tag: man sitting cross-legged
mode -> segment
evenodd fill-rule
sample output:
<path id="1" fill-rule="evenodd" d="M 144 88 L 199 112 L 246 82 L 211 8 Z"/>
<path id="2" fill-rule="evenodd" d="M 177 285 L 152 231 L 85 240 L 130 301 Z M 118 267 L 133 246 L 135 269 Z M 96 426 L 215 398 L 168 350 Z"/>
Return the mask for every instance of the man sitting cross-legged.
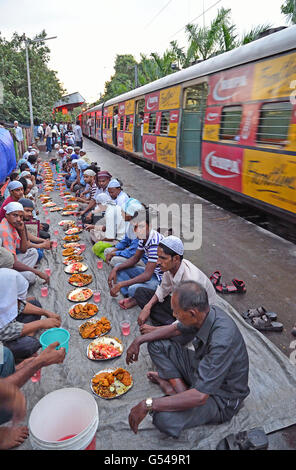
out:
<path id="1" fill-rule="evenodd" d="M 129 413 L 129 423 L 132 430 L 137 434 L 139 425 L 149 412 L 152 414 L 153 423 L 158 430 L 176 438 L 180 436 L 182 430 L 206 424 L 219 424 L 230 420 L 239 410 L 244 400 L 249 394 L 248 380 L 249 360 L 245 342 L 236 324 L 228 314 L 216 306 L 209 306 L 206 290 L 199 283 L 186 281 L 174 290 L 171 301 L 174 314 L 178 322 L 158 328 L 150 333 L 138 336 L 127 350 L 126 361 L 128 365 L 138 360 L 141 344 L 148 343 L 148 352 L 158 372 L 148 372 L 147 378 L 160 387 L 165 396 L 154 398 L 149 397 L 139 402 Z M 191 334 L 193 350 L 183 346 L 178 342 L 169 340 L 174 337 Z"/>
<path id="2" fill-rule="evenodd" d="M 175 287 L 180 283 L 187 280 L 192 280 L 198 282 L 206 289 L 210 305 L 215 304 L 217 296 L 214 288 L 208 277 L 198 268 L 189 261 L 183 258 L 184 246 L 181 240 L 177 236 L 170 235 L 160 241 L 157 251 L 158 255 L 158 264 L 163 274 L 161 283 L 155 291 L 140 286 L 136 291 L 134 297 L 138 304 L 142 309 L 138 319 L 138 323 L 142 334 L 152 331 L 155 327 L 145 324 L 149 317 L 152 321 L 153 325 L 166 325 L 175 322 L 171 305 L 171 294 Z"/>

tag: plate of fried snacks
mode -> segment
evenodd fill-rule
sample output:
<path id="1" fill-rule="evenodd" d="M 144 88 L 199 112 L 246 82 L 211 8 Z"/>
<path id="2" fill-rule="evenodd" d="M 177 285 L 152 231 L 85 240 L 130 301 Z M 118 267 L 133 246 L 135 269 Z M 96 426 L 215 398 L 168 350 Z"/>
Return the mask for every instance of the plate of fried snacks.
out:
<path id="1" fill-rule="evenodd" d="M 54 207 L 51 209 L 49 209 L 49 212 L 54 212 L 63 210 L 63 208 L 61 207 Z"/>
<path id="2" fill-rule="evenodd" d="M 68 266 L 74 263 L 83 261 L 83 256 L 75 255 L 76 254 L 69 256 L 63 260 L 63 263 Z"/>
<path id="3" fill-rule="evenodd" d="M 52 202 L 47 202 L 43 204 L 45 208 L 46 207 L 55 207 L 56 205 L 56 203 Z"/>
<path id="4" fill-rule="evenodd" d="M 64 208 L 65 211 L 73 211 L 79 207 L 79 204 L 72 204 L 70 205 L 66 205 Z"/>
<path id="5" fill-rule="evenodd" d="M 77 212 L 73 210 L 74 211 L 63 211 L 61 214 L 61 215 L 66 216 L 68 216 L 73 215 Z"/>
<path id="6" fill-rule="evenodd" d="M 67 236 L 68 235 L 77 234 L 82 232 L 82 230 L 78 227 L 74 227 L 72 228 L 71 228 L 65 232 Z"/>
<path id="7" fill-rule="evenodd" d="M 68 280 L 69 283 L 74 286 L 78 287 L 82 287 L 88 285 L 92 282 L 93 278 L 92 275 L 88 274 L 84 274 L 78 273 L 76 274 L 72 274 Z M 69 265 L 72 266 L 74 265 Z"/>
<path id="8" fill-rule="evenodd" d="M 71 225 L 75 224 L 75 221 L 73 220 L 63 220 L 59 222 L 58 225 L 61 226 L 67 225 Z"/>
<path id="9" fill-rule="evenodd" d="M 87 357 L 92 360 L 106 360 L 113 359 L 122 355 L 123 349 L 123 345 L 121 341 L 117 338 L 108 336 L 103 336 L 105 337 L 100 337 L 96 339 L 89 344 L 87 348 Z"/>
<path id="10" fill-rule="evenodd" d="M 79 235 L 68 235 L 64 237 L 63 240 L 67 242 L 76 242 L 80 240 L 80 239 Z"/>
<path id="11" fill-rule="evenodd" d="M 67 242 L 69 243 L 64 243 L 63 246 L 64 248 L 68 248 L 72 247 L 76 248 L 80 248 L 81 244 L 80 242 Z"/>
<path id="12" fill-rule="evenodd" d="M 109 320 L 105 317 L 103 317 L 99 320 L 91 320 L 84 323 L 79 327 L 79 332 L 83 339 L 93 339 L 106 334 L 111 330 L 111 324 Z"/>
<path id="13" fill-rule="evenodd" d="M 68 257 L 74 255 L 80 254 L 81 252 L 80 248 L 78 247 L 71 247 L 64 249 L 62 252 L 62 256 L 64 256 Z"/>
<path id="14" fill-rule="evenodd" d="M 68 300 L 72 301 L 73 302 L 83 302 L 88 300 L 92 297 L 93 293 L 94 292 L 90 289 L 81 287 L 83 288 L 78 288 L 73 290 L 69 292 L 67 296 Z"/>
<path id="15" fill-rule="evenodd" d="M 95 304 L 87 303 L 83 302 L 85 303 L 80 303 L 71 308 L 69 311 L 70 316 L 74 319 L 82 320 L 90 318 L 97 314 L 99 310 L 97 306 Z"/>
<path id="16" fill-rule="evenodd" d="M 73 262 L 73 263 L 65 267 L 64 271 L 69 274 L 73 274 L 85 272 L 88 268 L 89 267 L 85 264 L 80 262 Z"/>
<path id="17" fill-rule="evenodd" d="M 111 399 L 119 397 L 129 391 L 133 385 L 133 379 L 130 373 L 125 369 L 121 368 L 113 369 L 106 369 L 101 371 L 94 375 L 91 381 L 91 389 L 95 395 L 105 399 Z"/>

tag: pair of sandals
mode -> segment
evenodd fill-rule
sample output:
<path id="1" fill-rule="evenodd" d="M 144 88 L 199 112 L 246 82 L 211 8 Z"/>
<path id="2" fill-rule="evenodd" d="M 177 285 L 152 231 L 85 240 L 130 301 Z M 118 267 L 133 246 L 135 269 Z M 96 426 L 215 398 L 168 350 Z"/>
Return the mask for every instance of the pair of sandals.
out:
<path id="1" fill-rule="evenodd" d="M 221 283 L 221 278 L 222 276 L 220 271 L 216 271 L 210 276 L 210 280 L 215 288 L 216 291 L 221 294 L 230 294 L 239 293 L 241 294 L 246 292 L 245 282 L 236 278 L 232 279 L 232 285 L 228 285 L 225 283 Z"/>
<path id="2" fill-rule="evenodd" d="M 281 332 L 283 329 L 283 324 L 277 321 L 277 314 L 274 312 L 269 312 L 262 306 L 257 308 L 249 309 L 241 315 L 246 322 L 256 329 L 260 331 L 272 331 Z"/>

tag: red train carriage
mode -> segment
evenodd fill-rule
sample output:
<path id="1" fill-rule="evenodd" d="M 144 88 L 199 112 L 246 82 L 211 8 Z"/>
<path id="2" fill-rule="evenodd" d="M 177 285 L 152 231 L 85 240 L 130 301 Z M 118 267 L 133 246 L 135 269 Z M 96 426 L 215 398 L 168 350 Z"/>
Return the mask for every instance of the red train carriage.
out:
<path id="1" fill-rule="evenodd" d="M 293 26 L 168 76 L 108 101 L 102 105 L 103 127 L 95 127 L 92 137 L 111 147 L 117 147 L 135 157 L 165 168 L 223 192 L 289 219 L 296 219 L 296 26 Z M 113 126 L 115 111 L 118 112 L 117 140 Z M 84 113 L 83 120 L 94 113 L 94 108 Z"/>

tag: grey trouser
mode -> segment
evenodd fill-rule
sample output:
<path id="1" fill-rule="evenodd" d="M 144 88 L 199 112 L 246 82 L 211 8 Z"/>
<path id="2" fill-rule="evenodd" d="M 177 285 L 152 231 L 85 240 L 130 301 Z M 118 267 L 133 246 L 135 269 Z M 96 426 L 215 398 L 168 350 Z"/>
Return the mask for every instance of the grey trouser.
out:
<path id="1" fill-rule="evenodd" d="M 30 267 L 30 268 L 34 268 L 37 262 L 39 257 L 37 249 L 33 248 L 29 248 L 25 253 L 18 253 L 17 255 L 17 259 L 22 263 Z M 31 284 L 35 283 L 36 279 L 36 275 L 33 273 L 29 271 L 25 271 L 23 272 L 19 272 L 28 280 L 29 284 Z"/>
<path id="2" fill-rule="evenodd" d="M 110 266 L 115 267 L 116 264 L 120 264 L 128 260 L 126 259 L 129 259 L 121 256 L 113 256 L 110 262 Z M 104 256 L 106 257 L 107 254 L 114 250 L 114 247 L 109 247 L 104 250 Z M 135 265 L 138 266 L 145 266 L 145 263 L 141 260 Z"/>
<path id="3" fill-rule="evenodd" d="M 179 437 L 182 430 L 206 424 L 218 424 L 231 419 L 234 414 L 236 414 L 239 408 L 240 400 L 229 400 L 216 396 L 210 395 L 205 404 L 200 406 L 183 411 L 167 412 L 153 412 L 153 424 L 162 432 L 174 437 Z M 196 376 L 196 365 L 195 352 L 186 348 L 176 342 L 168 340 L 159 340 L 148 344 L 148 350 L 152 360 L 156 367 L 160 377 L 167 380 L 174 378 L 181 378 L 187 384 L 189 388 L 194 388 L 194 380 Z"/>

